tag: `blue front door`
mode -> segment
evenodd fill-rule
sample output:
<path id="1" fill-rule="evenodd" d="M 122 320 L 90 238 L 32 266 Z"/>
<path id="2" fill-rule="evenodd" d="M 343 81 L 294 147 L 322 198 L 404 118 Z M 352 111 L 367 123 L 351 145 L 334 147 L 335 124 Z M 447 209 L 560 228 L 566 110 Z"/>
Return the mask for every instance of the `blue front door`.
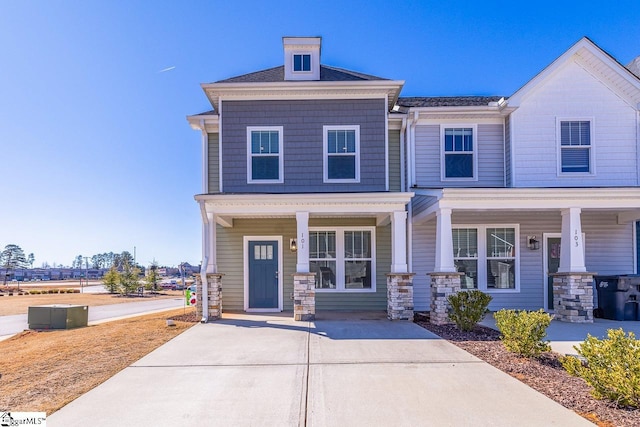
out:
<path id="1" fill-rule="evenodd" d="M 249 281 L 248 285 L 249 293 L 249 309 L 279 309 L 278 276 L 278 241 L 250 241 L 248 248 L 249 270 Z"/>

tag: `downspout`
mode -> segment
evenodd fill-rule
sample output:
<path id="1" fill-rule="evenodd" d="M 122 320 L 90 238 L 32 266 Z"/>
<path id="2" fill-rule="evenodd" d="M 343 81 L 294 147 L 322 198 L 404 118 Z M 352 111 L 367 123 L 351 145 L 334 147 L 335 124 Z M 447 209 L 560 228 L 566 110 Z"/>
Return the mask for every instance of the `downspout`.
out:
<path id="1" fill-rule="evenodd" d="M 209 223 L 204 202 L 200 202 L 200 208 L 204 226 L 203 235 L 203 261 L 201 267 L 200 275 L 202 284 L 202 294 L 199 299 L 202 301 L 202 316 L 201 323 L 207 323 L 208 319 L 208 290 L 207 273 L 209 254 L 208 255 L 209 248 L 208 239 L 209 234 L 208 229 L 211 225 Z"/>

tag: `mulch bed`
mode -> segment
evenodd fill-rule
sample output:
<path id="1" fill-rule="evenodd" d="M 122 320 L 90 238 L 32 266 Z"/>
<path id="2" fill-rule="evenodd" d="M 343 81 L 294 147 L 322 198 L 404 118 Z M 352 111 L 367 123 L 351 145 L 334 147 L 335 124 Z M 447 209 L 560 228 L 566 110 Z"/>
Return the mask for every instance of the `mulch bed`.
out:
<path id="1" fill-rule="evenodd" d="M 640 409 L 617 408 L 614 404 L 604 400 L 597 400 L 590 394 L 591 388 L 584 380 L 569 375 L 563 368 L 559 360 L 561 355 L 552 352 L 546 353 L 538 358 L 527 359 L 507 351 L 500 341 L 499 332 L 479 325 L 471 333 L 458 330 L 455 325 L 436 326 L 429 323 L 428 317 L 417 313 L 415 323 L 428 330 L 519 380 L 541 393 L 599 426 L 618 426 L 622 427 L 640 426 Z"/>

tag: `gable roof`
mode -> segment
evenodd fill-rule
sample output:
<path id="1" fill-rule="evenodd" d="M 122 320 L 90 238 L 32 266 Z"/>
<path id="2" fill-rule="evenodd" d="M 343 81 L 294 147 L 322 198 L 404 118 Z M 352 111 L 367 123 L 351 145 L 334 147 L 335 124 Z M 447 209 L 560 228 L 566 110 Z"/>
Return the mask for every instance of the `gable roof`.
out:
<path id="1" fill-rule="evenodd" d="M 284 82 L 284 66 L 280 66 L 225 79 L 214 82 L 216 83 L 263 83 Z M 329 81 L 333 82 L 346 81 L 364 81 L 389 80 L 382 78 L 357 72 L 324 65 L 320 65 L 320 81 Z"/>
<path id="2" fill-rule="evenodd" d="M 586 36 L 577 42 L 519 89 L 509 98 L 509 106 L 518 107 L 522 99 L 566 63 L 571 60 L 578 55 L 586 65 L 594 70 L 594 76 L 621 95 L 636 108 L 640 103 L 640 78 L 623 65 L 612 56 L 597 45 Z"/>

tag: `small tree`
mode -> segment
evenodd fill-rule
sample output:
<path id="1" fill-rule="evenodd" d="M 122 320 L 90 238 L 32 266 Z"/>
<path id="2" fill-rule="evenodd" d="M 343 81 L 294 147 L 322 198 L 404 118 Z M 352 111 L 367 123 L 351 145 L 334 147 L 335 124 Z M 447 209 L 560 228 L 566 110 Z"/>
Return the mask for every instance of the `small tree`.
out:
<path id="1" fill-rule="evenodd" d="M 115 293 L 119 283 L 120 283 L 120 274 L 114 266 L 112 266 L 109 271 L 105 274 L 103 278 L 103 282 L 104 286 L 108 289 L 109 293 Z"/>
<path id="2" fill-rule="evenodd" d="M 138 269 L 127 262 L 123 264 L 123 270 L 120 274 L 120 279 L 119 283 L 120 287 L 120 293 L 124 295 L 128 295 L 133 292 L 137 289 L 138 285 L 139 273 L 140 275 L 139 269 Z"/>
<path id="3" fill-rule="evenodd" d="M 159 279 L 159 275 L 157 271 L 158 267 L 158 263 L 154 260 L 151 264 L 149 268 L 148 273 L 145 279 L 146 284 L 144 289 L 150 290 L 157 291 L 157 283 Z"/>

